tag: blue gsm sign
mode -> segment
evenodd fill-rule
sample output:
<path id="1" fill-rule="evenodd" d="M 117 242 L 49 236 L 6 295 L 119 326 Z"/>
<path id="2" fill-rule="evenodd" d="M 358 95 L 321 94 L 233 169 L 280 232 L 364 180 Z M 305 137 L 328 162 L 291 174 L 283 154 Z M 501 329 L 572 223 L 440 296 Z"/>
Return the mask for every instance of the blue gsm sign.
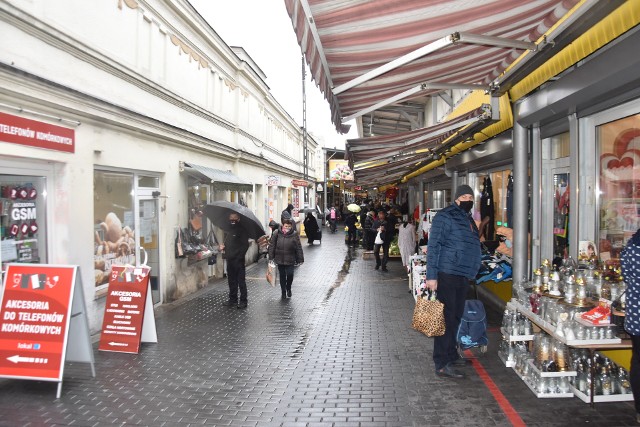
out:
<path id="1" fill-rule="evenodd" d="M 27 220 L 31 220 L 36 219 L 36 207 L 35 202 L 20 202 L 16 203 L 13 203 L 11 209 L 11 217 L 13 221 Z"/>

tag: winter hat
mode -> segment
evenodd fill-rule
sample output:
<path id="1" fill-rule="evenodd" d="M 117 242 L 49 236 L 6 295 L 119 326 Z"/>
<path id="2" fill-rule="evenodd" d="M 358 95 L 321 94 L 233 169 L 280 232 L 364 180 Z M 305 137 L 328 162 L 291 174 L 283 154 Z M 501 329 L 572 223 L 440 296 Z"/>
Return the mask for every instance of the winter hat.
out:
<path id="1" fill-rule="evenodd" d="M 458 186 L 456 190 L 454 200 L 456 200 L 460 197 L 464 195 L 468 194 L 473 196 L 474 194 L 473 189 L 468 185 L 465 184 Z"/>

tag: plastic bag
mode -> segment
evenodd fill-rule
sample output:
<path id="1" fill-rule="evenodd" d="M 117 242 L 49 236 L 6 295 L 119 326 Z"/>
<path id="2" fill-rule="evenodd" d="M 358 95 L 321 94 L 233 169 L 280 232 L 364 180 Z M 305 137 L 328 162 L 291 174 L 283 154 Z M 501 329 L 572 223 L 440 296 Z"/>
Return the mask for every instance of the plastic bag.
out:
<path id="1" fill-rule="evenodd" d="M 275 287 L 277 276 L 277 266 L 274 261 L 269 261 L 266 276 L 268 283 L 273 287 Z"/>

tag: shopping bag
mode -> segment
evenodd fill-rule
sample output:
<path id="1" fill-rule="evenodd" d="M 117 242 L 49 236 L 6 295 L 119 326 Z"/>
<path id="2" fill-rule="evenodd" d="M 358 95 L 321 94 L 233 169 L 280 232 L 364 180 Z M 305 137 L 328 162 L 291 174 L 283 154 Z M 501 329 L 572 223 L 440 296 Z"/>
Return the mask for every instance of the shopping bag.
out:
<path id="1" fill-rule="evenodd" d="M 274 261 L 269 261 L 266 276 L 268 283 L 273 287 L 275 287 L 277 276 L 277 266 Z"/>
<path id="2" fill-rule="evenodd" d="M 445 334 L 444 309 L 444 304 L 437 300 L 436 292 L 433 292 L 428 295 L 420 295 L 416 303 L 413 314 L 412 327 L 418 331 L 430 337 L 441 336 Z"/>
<path id="3" fill-rule="evenodd" d="M 374 244 L 380 245 L 384 243 L 384 241 L 381 234 L 383 232 L 379 231 L 378 230 L 376 237 L 374 241 Z"/>

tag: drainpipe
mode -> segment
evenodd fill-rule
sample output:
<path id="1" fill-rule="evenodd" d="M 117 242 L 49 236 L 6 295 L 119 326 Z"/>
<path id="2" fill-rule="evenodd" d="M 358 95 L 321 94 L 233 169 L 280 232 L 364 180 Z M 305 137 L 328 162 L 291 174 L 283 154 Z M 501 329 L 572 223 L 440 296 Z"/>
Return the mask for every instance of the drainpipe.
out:
<path id="1" fill-rule="evenodd" d="M 514 179 L 513 210 L 513 282 L 517 283 L 528 278 L 528 212 L 529 208 L 528 203 L 528 138 L 527 129 L 518 123 L 520 104 L 515 104 L 514 109 L 513 140 L 513 175 Z"/>

